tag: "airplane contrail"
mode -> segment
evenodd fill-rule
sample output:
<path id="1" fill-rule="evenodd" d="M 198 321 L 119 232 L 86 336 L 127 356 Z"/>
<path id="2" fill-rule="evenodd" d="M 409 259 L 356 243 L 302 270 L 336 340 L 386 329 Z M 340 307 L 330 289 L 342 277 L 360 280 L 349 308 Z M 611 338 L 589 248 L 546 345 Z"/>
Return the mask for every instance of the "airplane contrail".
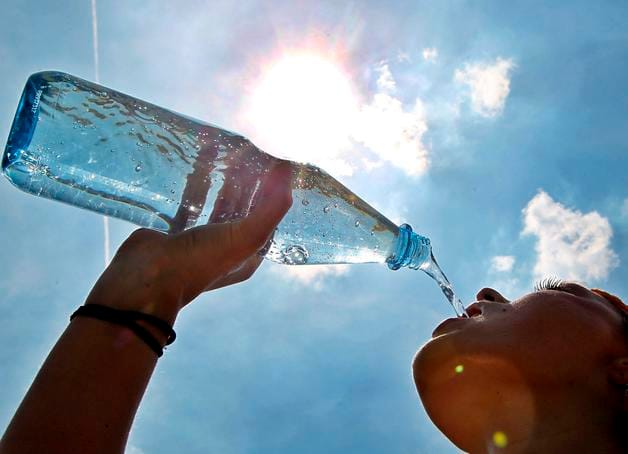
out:
<path id="1" fill-rule="evenodd" d="M 99 69 L 99 59 L 98 36 L 98 24 L 96 0 L 91 0 L 92 31 L 93 51 L 94 74 L 96 83 L 100 84 Z M 104 251 L 104 263 L 106 269 L 110 261 L 110 246 L 109 223 L 109 218 L 105 216 L 103 217 Z"/>

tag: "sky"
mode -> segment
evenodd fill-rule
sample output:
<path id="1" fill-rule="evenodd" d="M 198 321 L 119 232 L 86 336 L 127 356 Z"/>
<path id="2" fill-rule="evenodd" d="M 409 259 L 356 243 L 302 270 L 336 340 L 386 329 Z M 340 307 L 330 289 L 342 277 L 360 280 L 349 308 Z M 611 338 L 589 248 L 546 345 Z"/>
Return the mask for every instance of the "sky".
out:
<path id="1" fill-rule="evenodd" d="M 626 2 L 370 1 L 166 1 L 97 1 L 99 76 L 103 85 L 246 135 L 268 153 L 317 163 L 396 223 L 406 222 L 431 239 L 436 257 L 465 303 L 470 303 L 479 289 L 489 285 L 513 299 L 531 290 L 536 280 L 549 276 L 571 279 L 628 297 L 628 89 L 628 35 Z M 411 359 L 441 319 L 455 315 L 433 282 L 419 271 L 391 271 L 379 264 L 287 268 L 267 261 L 248 282 L 203 295 L 180 314 L 175 327 L 179 336 L 159 362 L 132 429 L 127 452 L 316 453 L 372 452 L 403 453 L 458 452 L 428 419 L 417 398 L 410 372 Z M 103 269 L 103 221 L 99 215 L 28 195 L 0 179 L 0 309 L 0 426 L 5 428 L 43 360 Z M 0 17 L 0 137 L 7 137 L 23 84 L 32 72 L 53 69 L 95 80 L 91 1 L 4 0 Z M 112 254 L 135 226 L 111 219 Z"/>

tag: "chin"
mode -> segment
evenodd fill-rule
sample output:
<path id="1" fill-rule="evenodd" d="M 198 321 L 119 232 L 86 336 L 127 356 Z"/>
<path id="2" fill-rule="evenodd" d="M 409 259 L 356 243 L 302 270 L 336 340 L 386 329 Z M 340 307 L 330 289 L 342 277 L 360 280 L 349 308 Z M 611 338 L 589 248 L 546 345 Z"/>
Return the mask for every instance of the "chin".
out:
<path id="1" fill-rule="evenodd" d="M 456 371 L 460 355 L 450 340 L 448 335 L 444 335 L 433 338 L 423 345 L 416 353 L 412 362 L 413 377 L 418 391 L 420 395 L 426 389 L 440 382 L 447 382 L 459 375 Z"/>
<path id="2" fill-rule="evenodd" d="M 464 371 L 456 373 L 456 358 L 443 355 L 443 346 L 439 344 L 440 339 L 436 338 L 424 345 L 416 354 L 413 360 L 412 367 L 415 385 L 422 404 L 429 418 L 434 424 L 452 443 L 465 452 L 481 452 L 482 443 L 475 439 L 478 433 L 471 433 L 473 415 L 469 415 L 469 409 L 475 407 L 477 403 L 473 403 L 473 386 L 463 377 Z"/>
<path id="3" fill-rule="evenodd" d="M 524 431 L 531 426 L 534 416 L 534 401 L 531 390 L 520 369 L 507 357 L 471 348 L 467 339 L 461 344 L 460 337 L 451 332 L 434 338 L 421 347 L 414 357 L 412 365 L 414 381 L 421 401 L 430 419 L 449 440 L 462 450 L 468 452 L 485 452 L 495 418 L 500 423 L 505 420 L 514 408 Z M 507 402 L 502 398 L 508 394 Z"/>

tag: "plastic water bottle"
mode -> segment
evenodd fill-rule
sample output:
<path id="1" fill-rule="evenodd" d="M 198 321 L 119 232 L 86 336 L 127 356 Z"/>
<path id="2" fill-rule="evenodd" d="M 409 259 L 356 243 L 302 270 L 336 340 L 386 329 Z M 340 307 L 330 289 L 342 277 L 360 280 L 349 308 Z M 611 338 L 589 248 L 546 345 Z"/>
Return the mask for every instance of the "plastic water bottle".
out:
<path id="1" fill-rule="evenodd" d="M 279 160 L 263 152 L 242 136 L 64 73 L 42 72 L 31 76 L 26 83 L 10 133 L 2 163 L 3 172 L 15 186 L 27 192 L 129 221 L 138 225 L 170 233 L 213 222 L 224 222 L 246 216 L 254 203 L 262 179 Z M 440 270 L 433 259 L 429 239 L 417 234 L 407 225 L 397 226 L 324 171 L 313 165 L 292 162 L 292 205 L 263 253 L 269 260 L 291 265 L 382 262 L 394 269 L 406 266 L 433 274 Z"/>

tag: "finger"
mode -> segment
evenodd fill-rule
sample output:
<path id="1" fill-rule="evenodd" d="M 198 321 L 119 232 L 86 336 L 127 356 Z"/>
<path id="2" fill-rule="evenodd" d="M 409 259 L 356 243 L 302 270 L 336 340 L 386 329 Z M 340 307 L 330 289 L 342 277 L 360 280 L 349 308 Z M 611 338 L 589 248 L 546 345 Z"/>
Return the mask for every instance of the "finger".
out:
<path id="1" fill-rule="evenodd" d="M 247 260 L 235 271 L 214 283 L 209 287 L 204 290 L 206 291 L 213 290 L 242 282 L 249 279 L 254 274 L 261 264 L 264 258 L 257 255 L 254 255 Z"/>
<path id="2" fill-rule="evenodd" d="M 242 220 L 221 224 L 211 224 L 195 227 L 176 235 L 172 240 L 176 243 L 174 248 L 177 254 L 181 254 L 182 259 L 186 262 L 192 262 L 189 266 L 197 266 L 197 260 L 203 260 L 203 265 L 207 269 L 207 260 L 213 259 L 221 266 L 237 266 L 264 246 L 283 216 L 292 205 L 291 188 L 292 169 L 289 162 L 283 161 L 270 172 L 261 189 L 258 202 L 254 211 Z"/>
<path id="3" fill-rule="evenodd" d="M 225 169 L 223 173 L 223 183 L 215 202 L 209 222 L 213 223 L 230 221 L 242 218 L 248 215 L 254 198 L 265 175 L 261 174 L 259 165 L 263 166 L 264 156 L 252 157 L 254 153 L 259 154 L 258 150 L 250 146 L 240 146 L 237 153 L 231 153 L 227 160 Z"/>
<path id="4" fill-rule="evenodd" d="M 231 221 L 243 216 L 244 215 L 239 213 L 238 206 L 243 198 L 242 189 L 244 183 L 240 184 L 238 176 L 233 173 L 225 173 L 223 177 L 223 183 L 216 200 L 209 219 L 209 223 L 221 223 Z"/>
<path id="5" fill-rule="evenodd" d="M 248 254 L 256 253 L 265 245 L 272 235 L 276 227 L 292 205 L 292 168 L 289 161 L 281 161 L 272 171 L 264 182 L 254 209 L 246 218 L 231 224 L 231 237 L 246 250 Z"/>

